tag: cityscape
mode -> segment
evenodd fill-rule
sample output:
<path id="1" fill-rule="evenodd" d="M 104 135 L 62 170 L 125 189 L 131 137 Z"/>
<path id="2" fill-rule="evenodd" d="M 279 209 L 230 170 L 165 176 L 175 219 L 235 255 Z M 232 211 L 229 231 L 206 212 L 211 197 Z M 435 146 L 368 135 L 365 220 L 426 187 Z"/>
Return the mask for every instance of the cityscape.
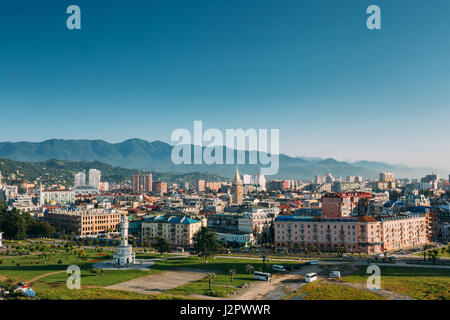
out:
<path id="1" fill-rule="evenodd" d="M 450 180 L 431 173 L 419 179 L 397 178 L 393 172 L 381 172 L 378 178 L 366 179 L 361 176 L 334 177 L 331 173 L 318 174 L 312 179 L 271 179 L 260 174 L 245 174 L 236 164 L 234 176 L 215 181 L 202 179 L 180 182 L 154 180 L 152 172 L 135 171 L 123 181 L 105 181 L 100 170 L 95 168 L 73 173 L 73 180 L 67 184 L 43 184 L 41 178 L 31 181 L 23 179 L 20 170 L 0 173 L 0 240 L 0 271 L 3 299 L 89 299 L 95 286 L 96 299 L 200 299 L 267 300 L 332 299 L 375 300 L 448 299 L 450 258 Z M 367 267 L 373 265 L 380 267 L 382 286 L 368 283 Z M 69 266 L 79 266 L 79 282 L 62 281 Z M 428 266 L 435 274 L 425 279 L 419 275 Z M 401 282 L 404 275 L 411 275 L 407 286 Z M 422 292 L 416 288 L 429 287 L 430 291 Z"/>
<path id="2" fill-rule="evenodd" d="M 117 317 L 120 310 L 128 317 L 160 311 L 169 318 L 279 317 L 292 307 L 294 314 L 306 308 L 317 316 L 328 311 L 333 318 L 338 311 L 356 315 L 353 305 L 386 313 L 385 304 L 413 313 L 425 303 L 442 306 L 450 299 L 450 89 L 449 0 L 345 1 L 319 0 L 126 0 L 23 1 L 1 0 L 0 9 L 0 120 L 0 316 L 8 305 L 16 315 L 24 309 L 32 315 L 53 313 L 61 317 L 72 310 L 98 317 Z M 32 307 L 44 306 L 44 312 L 32 312 Z M 95 312 L 86 312 L 89 303 Z M 63 312 L 52 312 L 59 305 Z"/>

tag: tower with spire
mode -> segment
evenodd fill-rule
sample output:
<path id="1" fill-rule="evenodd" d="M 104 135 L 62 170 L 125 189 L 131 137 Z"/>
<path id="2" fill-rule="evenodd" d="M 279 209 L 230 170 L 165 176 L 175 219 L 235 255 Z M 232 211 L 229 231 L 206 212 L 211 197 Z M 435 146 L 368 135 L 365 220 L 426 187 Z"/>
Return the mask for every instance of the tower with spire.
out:
<path id="1" fill-rule="evenodd" d="M 235 176 L 232 183 L 232 203 L 236 205 L 242 205 L 243 197 L 243 184 L 240 176 L 239 173 L 238 167 L 236 167 L 236 171 Z"/>

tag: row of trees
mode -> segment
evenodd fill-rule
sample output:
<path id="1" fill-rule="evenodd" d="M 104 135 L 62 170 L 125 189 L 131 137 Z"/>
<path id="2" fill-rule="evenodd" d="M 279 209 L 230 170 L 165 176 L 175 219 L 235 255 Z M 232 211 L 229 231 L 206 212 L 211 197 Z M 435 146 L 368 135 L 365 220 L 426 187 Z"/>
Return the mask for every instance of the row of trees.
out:
<path id="1" fill-rule="evenodd" d="M 37 222 L 29 213 L 21 212 L 16 209 L 8 210 L 6 204 L 0 200 L 0 230 L 4 233 L 3 238 L 11 240 L 23 240 L 32 237 L 51 237 L 55 232 L 55 228 L 46 222 Z"/>

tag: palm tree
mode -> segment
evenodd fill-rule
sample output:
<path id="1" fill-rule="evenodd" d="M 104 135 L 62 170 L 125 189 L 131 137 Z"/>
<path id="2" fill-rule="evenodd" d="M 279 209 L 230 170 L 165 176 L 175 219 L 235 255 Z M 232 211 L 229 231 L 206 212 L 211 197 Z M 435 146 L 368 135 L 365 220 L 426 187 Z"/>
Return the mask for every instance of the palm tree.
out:
<path id="1" fill-rule="evenodd" d="M 250 274 L 252 274 L 254 271 L 254 267 L 252 265 L 248 264 L 246 266 L 246 271 Z"/>
<path id="2" fill-rule="evenodd" d="M 266 270 L 265 269 L 265 264 L 267 257 L 266 253 L 265 255 L 264 253 L 262 256 L 262 271 Z"/>
<path id="3" fill-rule="evenodd" d="M 208 273 L 207 277 L 209 282 L 209 290 L 213 290 L 212 289 L 213 282 L 216 276 L 215 273 Z"/>
<path id="4" fill-rule="evenodd" d="M 234 269 L 230 269 L 229 271 L 231 283 L 233 280 L 234 276 L 236 272 L 236 270 Z"/>

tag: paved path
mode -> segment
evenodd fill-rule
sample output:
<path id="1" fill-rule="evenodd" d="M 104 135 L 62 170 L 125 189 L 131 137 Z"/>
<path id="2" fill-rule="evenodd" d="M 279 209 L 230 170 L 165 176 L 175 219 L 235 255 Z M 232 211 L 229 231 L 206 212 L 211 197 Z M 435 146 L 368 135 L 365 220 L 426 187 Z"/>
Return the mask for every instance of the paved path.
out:
<path id="1" fill-rule="evenodd" d="M 60 270 L 62 271 L 57 271 L 44 274 L 38 276 L 30 280 L 26 281 L 27 283 L 27 284 L 31 285 L 35 282 L 43 278 L 57 274 L 64 273 L 67 271 L 65 270 Z"/>

